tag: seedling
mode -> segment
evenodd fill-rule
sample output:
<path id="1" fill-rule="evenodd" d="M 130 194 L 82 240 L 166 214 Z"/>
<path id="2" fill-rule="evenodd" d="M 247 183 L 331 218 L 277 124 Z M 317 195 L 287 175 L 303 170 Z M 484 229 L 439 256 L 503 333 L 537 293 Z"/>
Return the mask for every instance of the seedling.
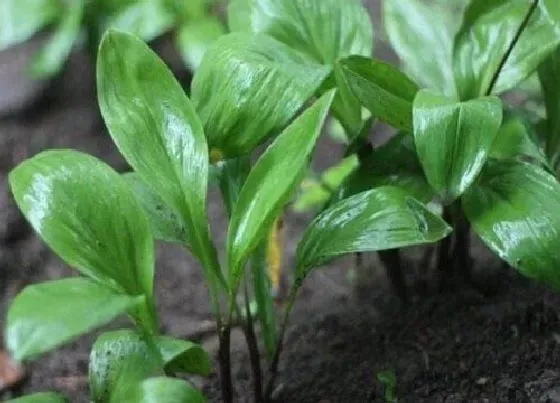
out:
<path id="1" fill-rule="evenodd" d="M 453 85 L 442 81 L 444 95 L 423 89 L 397 68 L 371 58 L 372 26 L 359 0 L 234 0 L 229 5 L 229 26 L 235 32 L 221 37 L 207 52 L 194 77 L 189 99 L 162 61 L 136 36 L 113 30 L 106 33 L 98 51 L 97 85 L 100 110 L 114 142 L 135 172 L 121 176 L 96 158 L 70 150 L 46 151 L 22 163 L 10 173 L 10 182 L 17 204 L 42 239 L 82 276 L 27 287 L 16 299 L 8 312 L 5 341 L 16 360 L 28 359 L 52 349 L 125 313 L 132 320 L 133 328 L 102 334 L 92 348 L 90 363 L 90 391 L 93 402 L 139 401 L 176 402 L 199 401 L 203 397 L 187 383 L 170 377 L 182 372 L 205 374 L 211 370 L 209 357 L 198 345 L 161 334 L 153 288 L 154 238 L 183 245 L 197 258 L 204 273 L 219 331 L 218 361 L 223 402 L 234 401 L 230 356 L 231 324 L 242 323 L 252 366 L 254 399 L 258 402 L 271 400 L 289 316 L 303 281 L 311 272 L 339 255 L 384 250 L 388 260 L 398 258 L 398 248 L 436 243 L 448 237 L 452 228 L 426 205 L 435 197 L 452 213 L 458 234 L 466 233 L 458 223 L 460 207 L 479 235 L 502 257 L 523 272 L 558 287 L 560 278 L 556 273 L 560 222 L 560 188 L 555 178 L 540 166 L 513 158 L 490 158 L 496 137 L 502 128 L 502 103 L 497 97 L 484 95 L 510 88 L 531 73 L 557 46 L 553 3 L 544 1 L 537 7 L 518 1 L 491 2 L 475 0 L 468 7 L 452 53 L 429 58 L 435 67 L 457 65 L 441 77 L 453 77 Z M 271 231 L 306 174 L 314 147 L 330 110 L 342 122 L 360 164 L 303 233 L 296 250 L 294 275 L 278 330 L 267 264 Z M 229 216 L 226 245 L 216 245 L 208 224 L 207 198 L 212 168 Z M 371 119 L 362 119 L 362 107 L 402 132 L 380 149 L 373 149 L 363 138 Z M 471 31 L 483 37 L 496 28 L 507 39 L 500 47 L 486 41 L 483 48 L 471 42 Z M 260 366 L 257 323 L 269 367 L 266 375 Z M 519 22 L 519 32 L 500 22 L 504 16 Z M 411 0 L 393 0 L 386 4 L 420 6 Z M 536 47 L 530 33 L 551 42 Z M 250 288 L 256 300 L 256 316 L 251 315 Z M 256 148 L 266 145 L 265 151 L 251 164 Z M 217 249 L 223 247 L 225 259 L 220 261 Z M 439 53 L 441 47 L 430 44 L 429 49 Z M 403 37 L 425 40 L 421 34 Z"/>
<path id="2" fill-rule="evenodd" d="M 396 391 L 396 386 L 397 382 L 395 372 L 388 370 L 384 371 L 377 372 L 377 378 L 384 386 L 384 399 L 386 403 L 397 403 L 398 401 Z"/>
<path id="3" fill-rule="evenodd" d="M 54 27 L 50 40 L 37 54 L 29 69 L 31 76 L 38 79 L 50 78 L 61 71 L 73 47 L 82 42 L 82 37 L 86 37 L 85 44 L 94 57 L 102 34 L 110 27 L 135 34 L 146 41 L 150 41 L 168 32 L 174 32 L 176 45 L 186 64 L 192 69 L 198 67 L 205 51 L 215 40 L 225 32 L 225 28 L 220 20 L 211 14 L 211 7 L 213 0 L 131 0 L 74 0 L 70 1 L 52 0 L 4 0 L 0 5 L 0 51 L 21 43 L 47 28 Z"/>

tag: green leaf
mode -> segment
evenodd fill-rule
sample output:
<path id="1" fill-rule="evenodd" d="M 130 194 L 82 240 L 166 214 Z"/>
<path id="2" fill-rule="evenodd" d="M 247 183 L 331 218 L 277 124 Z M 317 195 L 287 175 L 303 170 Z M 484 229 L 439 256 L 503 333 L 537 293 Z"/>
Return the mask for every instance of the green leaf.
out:
<path id="1" fill-rule="evenodd" d="M 406 70 L 414 80 L 423 86 L 451 97 L 455 96 L 456 91 L 453 73 L 452 62 L 453 34 L 451 20 L 448 10 L 441 5 L 430 4 L 429 6 L 420 0 L 385 0 L 383 10 L 384 25 L 391 45 L 398 55 Z"/>
<path id="2" fill-rule="evenodd" d="M 107 402 L 115 400 L 115 395 L 130 393 L 139 382 L 151 376 L 163 374 L 163 368 L 161 368 L 161 358 L 148 345 L 137 332 L 130 330 L 121 330 L 101 334 L 95 342 L 90 353 L 89 368 L 89 379 L 90 397 L 93 402 Z"/>
<path id="3" fill-rule="evenodd" d="M 235 0 L 230 2 L 228 10 L 228 16 L 229 26 L 232 31 L 246 31 L 267 34 L 291 47 L 315 62 L 328 65 L 343 57 L 351 55 L 359 55 L 370 56 L 373 48 L 373 35 L 372 24 L 367 11 L 358 0 Z"/>
<path id="4" fill-rule="evenodd" d="M 2 0 L 0 3 L 0 52 L 10 47 L 26 41 L 43 28 L 54 21 L 61 10 L 57 0 Z"/>
<path id="5" fill-rule="evenodd" d="M 294 211 L 299 212 L 305 212 L 328 201 L 332 193 L 336 191 L 349 175 L 358 168 L 359 164 L 356 154 L 345 158 L 341 162 L 325 171 L 317 181 L 311 177 L 303 181 L 300 188 L 300 193 L 293 206 Z"/>
<path id="6" fill-rule="evenodd" d="M 475 231 L 493 251 L 523 274 L 546 283 L 556 289 L 560 289 L 560 275 L 558 271 L 560 260 L 558 249 L 560 242 L 560 185 L 555 178 L 536 166 L 515 160 L 488 163 L 476 184 L 463 198 L 463 208 Z"/>
<path id="7" fill-rule="evenodd" d="M 207 52 L 193 79 L 192 88 L 192 99 L 203 122 L 210 147 L 219 149 L 227 158 L 247 154 L 269 137 L 280 132 L 313 95 L 328 73 L 328 69 L 318 65 L 310 65 L 300 56 L 287 46 L 265 35 L 254 35 L 242 33 L 234 33 L 221 37 Z"/>
<path id="8" fill-rule="evenodd" d="M 386 143 L 372 150 L 364 159 L 362 163 L 340 186 L 329 202 L 336 202 L 355 194 L 381 186 L 395 186 L 403 189 L 412 196 L 422 202 L 427 203 L 434 198 L 434 191 L 427 181 L 417 155 L 413 137 L 405 133 L 400 133 L 392 138 Z"/>
<path id="9" fill-rule="evenodd" d="M 109 16 L 104 22 L 103 31 L 110 29 L 114 29 L 127 32 L 141 38 L 146 41 L 150 41 L 160 36 L 172 28 L 174 22 L 174 16 L 166 7 L 162 0 L 138 0 L 140 1 L 131 2 L 127 7 L 119 9 L 117 13 Z"/>
<path id="10" fill-rule="evenodd" d="M 71 278 L 28 286 L 16 297 L 9 310 L 6 321 L 5 338 L 8 348 L 17 360 L 28 359 L 50 350 L 110 321 L 116 317 L 130 310 L 144 301 L 144 296 L 131 296 L 116 292 L 101 284 L 82 278 Z"/>
<path id="11" fill-rule="evenodd" d="M 442 198 L 445 203 L 450 203 L 463 193 L 473 182 L 484 165 L 492 147 L 502 121 L 502 110 L 501 101 L 495 97 L 486 97 L 464 102 L 457 102 L 445 97 L 427 90 L 420 90 L 414 101 L 414 135 L 417 152 L 429 183 Z"/>
<path id="12" fill-rule="evenodd" d="M 208 281 L 225 285 L 210 234 L 207 217 L 208 150 L 202 126 L 190 101 L 167 67 L 149 47 L 132 35 L 111 30 L 104 38 L 100 47 L 97 64 L 97 82 L 99 102 L 103 117 L 113 139 L 122 154 L 153 192 L 161 197 L 176 215 L 181 217 L 187 228 L 187 235 L 192 252 L 202 261 Z"/>
<path id="13" fill-rule="evenodd" d="M 462 26 L 455 38 L 453 61 L 454 74 L 460 99 L 465 100 L 485 95 L 503 58 L 531 5 L 527 0 L 472 0 L 465 13 Z M 514 87 L 534 72 L 542 61 L 551 54 L 560 42 L 560 38 L 549 18 L 541 9 L 536 9 L 503 68 L 492 92 L 498 94 Z"/>
<path id="14" fill-rule="evenodd" d="M 388 123 L 396 128 L 412 132 L 412 103 L 418 90 L 418 86 L 397 69 L 389 64 L 380 61 L 358 56 L 353 56 L 339 62 L 340 70 L 349 86 L 362 105 L 370 111 L 372 115 Z"/>
<path id="15" fill-rule="evenodd" d="M 34 78 L 41 79 L 47 78 L 57 74 L 60 72 L 80 34 L 83 14 L 84 10 L 84 0 L 74 0 L 69 5 L 61 19 L 55 32 L 47 45 L 41 49 L 34 59 L 31 66 L 31 73 Z"/>
<path id="16" fill-rule="evenodd" d="M 142 382 L 131 398 L 130 403 L 204 403 L 207 401 L 202 394 L 184 380 L 160 377 L 148 379 Z"/>
<path id="17" fill-rule="evenodd" d="M 349 253 L 384 250 L 436 242 L 449 234 L 451 230 L 443 220 L 429 211 L 427 207 L 399 188 L 386 186 L 354 195 L 330 207 L 314 219 L 305 232 L 297 248 L 296 257 L 296 288 L 312 269 L 325 263 L 335 257 Z"/>
<path id="18" fill-rule="evenodd" d="M 52 392 L 41 392 L 30 395 L 14 399 L 7 400 L 6 403 L 68 403 L 68 400 L 62 395 L 58 393 Z"/>
<path id="19" fill-rule="evenodd" d="M 141 177 L 136 173 L 133 172 L 122 175 L 134 192 L 140 203 L 148 215 L 153 236 L 158 240 L 188 244 L 187 234 L 187 230 L 180 217 L 172 211 L 159 195 L 153 192 Z"/>
<path id="20" fill-rule="evenodd" d="M 551 23 L 554 26 L 557 36 L 560 32 L 560 3 L 555 0 L 540 0 L 538 4 L 541 9 L 543 14 Z"/>
<path id="21" fill-rule="evenodd" d="M 490 157 L 497 159 L 508 159 L 520 157 L 529 157 L 543 164 L 547 164 L 546 158 L 536 142 L 531 137 L 529 130 L 528 123 L 524 122 L 522 118 L 518 116 L 512 115 L 506 118 L 498 132 L 490 153 Z"/>
<path id="22" fill-rule="evenodd" d="M 199 374 L 204 376 L 208 376 L 212 369 L 212 364 L 211 359 L 207 352 L 198 344 L 185 340 L 162 336 L 156 341 L 164 362 L 166 370 L 179 373 Z"/>
<path id="23" fill-rule="evenodd" d="M 560 77 L 560 46 L 550 56 L 550 57 L 543 62 L 539 68 L 538 74 L 542 89 L 546 111 L 546 134 L 544 140 L 546 154 L 551 161 L 560 158 L 560 93 L 557 89 L 557 84 Z"/>
<path id="24" fill-rule="evenodd" d="M 153 292 L 154 249 L 148 221 L 144 212 L 123 178 L 106 164 L 89 155 L 69 150 L 57 150 L 43 152 L 19 165 L 9 175 L 11 188 L 18 206 L 37 233 L 64 261 L 85 275 L 116 290 L 132 295 L 145 295 L 151 301 Z"/>
<path id="25" fill-rule="evenodd" d="M 305 173 L 317 139 L 320 134 L 335 93 L 331 91 L 323 96 L 288 127 L 268 148 L 258 161 L 250 173 L 242 189 L 232 215 L 228 231 L 227 245 L 230 280 L 230 284 L 235 285 L 241 277 L 246 258 L 256 247 L 270 229 L 274 221 L 283 208 L 286 202 L 293 193 Z"/>
<path id="26" fill-rule="evenodd" d="M 184 61 L 192 70 L 196 70 L 200 65 L 207 50 L 218 38 L 227 32 L 220 20 L 212 16 L 207 17 L 184 23 L 178 30 L 176 41 L 182 57 Z"/>

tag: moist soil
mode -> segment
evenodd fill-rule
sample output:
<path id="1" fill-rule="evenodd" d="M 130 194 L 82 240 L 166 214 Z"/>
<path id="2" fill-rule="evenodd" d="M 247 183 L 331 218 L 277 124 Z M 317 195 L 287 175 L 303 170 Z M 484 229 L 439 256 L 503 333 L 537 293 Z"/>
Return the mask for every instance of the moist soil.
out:
<path id="1" fill-rule="evenodd" d="M 354 262 L 349 258 L 339 260 L 311 275 L 301 290 L 289 328 L 274 397 L 276 402 L 344 403 L 384 401 L 384 385 L 376 378 L 379 371 L 393 371 L 397 379 L 396 394 L 400 401 L 413 402 L 560 402 L 560 296 L 503 266 L 481 244 L 474 247 L 479 287 L 464 286 L 433 293 L 425 284 L 431 273 L 415 264 L 417 251 L 406 252 L 410 261 L 405 268 L 412 301 L 406 306 L 395 297 L 375 256 L 369 256 L 367 266 L 371 268 L 367 281 L 352 281 Z M 93 71 L 82 54 L 74 54 L 66 72 L 40 100 L 21 113 L 0 119 L 0 287 L 1 327 L 10 301 L 25 285 L 75 274 L 38 240 L 16 209 L 8 189 L 7 174 L 18 162 L 46 148 L 74 148 L 94 154 L 122 172 L 128 168 L 113 146 L 102 124 L 94 98 Z M 213 326 L 208 294 L 198 265 L 188 253 L 174 245 L 158 244 L 156 288 L 160 316 L 165 332 L 171 335 L 199 341 L 216 357 L 218 341 Z M 2 399 L 45 390 L 60 390 L 73 402 L 88 402 L 87 371 L 89 348 L 101 329 L 26 365 L 27 377 L 20 385 L 0 394 Z M 241 331 L 232 332 L 233 372 L 237 402 L 251 402 L 250 369 Z M 297 240 L 311 217 L 288 212 L 286 222 L 286 283 Z M 208 205 L 217 244 L 223 245 L 226 226 L 224 208 L 213 190 Z M 317 149 L 314 165 L 318 170 L 328 166 L 341 157 L 342 149 L 324 135 Z M 210 401 L 220 402 L 216 375 L 207 379 L 191 378 L 193 383 L 204 390 Z M 388 136 L 386 129 L 379 128 L 373 136 L 373 141 L 379 142 Z M 124 318 L 101 330 L 130 326 Z"/>

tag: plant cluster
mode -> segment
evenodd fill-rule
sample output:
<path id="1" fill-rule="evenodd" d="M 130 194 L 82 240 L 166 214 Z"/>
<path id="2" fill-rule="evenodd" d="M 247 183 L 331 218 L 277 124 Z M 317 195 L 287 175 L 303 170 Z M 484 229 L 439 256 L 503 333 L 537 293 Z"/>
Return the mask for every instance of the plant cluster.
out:
<path id="1" fill-rule="evenodd" d="M 219 19 L 210 13 L 214 0 L 27 0 L 5 0 L 0 3 L 0 51 L 21 43 L 47 28 L 53 27 L 53 31 L 48 42 L 37 54 L 29 67 L 31 77 L 42 80 L 59 74 L 75 43 L 84 43 L 94 56 L 102 34 L 110 27 L 132 33 L 146 41 L 150 41 L 170 31 L 174 32 L 176 46 L 185 62 L 191 69 L 195 69 L 200 63 L 206 49 L 221 35 L 225 33 L 225 27 Z"/>
<path id="2" fill-rule="evenodd" d="M 358 0 L 232 0 L 228 12 L 230 34 L 224 35 L 208 50 L 193 80 L 189 99 L 162 61 L 137 36 L 112 30 L 105 34 L 98 51 L 97 80 L 99 106 L 111 137 L 134 171 L 121 175 L 94 157 L 71 150 L 49 150 L 21 163 L 10 173 L 10 184 L 18 206 L 41 238 L 82 276 L 28 286 L 14 301 L 7 316 L 5 341 L 17 360 L 32 358 L 127 313 L 133 328 L 103 333 L 92 346 L 89 375 L 92 402 L 196 402 L 205 400 L 190 384 L 174 377 L 181 373 L 209 374 L 212 361 L 199 345 L 161 334 L 153 287 L 154 239 L 182 244 L 197 258 L 204 272 L 219 331 L 219 371 L 223 402 L 234 401 L 230 358 L 230 334 L 233 323 L 242 323 L 251 361 L 255 401 L 271 400 L 287 324 L 299 288 L 310 272 L 343 254 L 379 251 L 398 280 L 399 247 L 438 243 L 438 263 L 444 271 L 457 265 L 468 279 L 470 268 L 468 241 L 470 227 L 505 261 L 527 275 L 560 287 L 556 246 L 560 238 L 560 187 L 554 174 L 558 166 L 558 98 L 551 84 L 556 79 L 560 24 L 560 8 L 555 0 L 471 0 L 464 9 L 459 30 L 450 30 L 448 8 L 435 11 L 418 0 L 385 0 L 384 14 L 388 37 L 403 61 L 403 70 L 372 58 L 373 30 L 367 13 Z M 277 320 L 265 256 L 270 247 L 270 235 L 307 172 L 312 152 L 330 112 L 344 128 L 351 165 L 298 242 L 291 285 L 281 319 Z M 548 116 L 537 124 L 495 96 L 514 87 L 540 68 Z M 222 262 L 208 224 L 207 194 L 211 182 L 218 185 L 230 219 Z M 374 149 L 366 139 L 375 118 L 388 123 L 400 132 L 386 144 Z M 63 397 L 43 395 L 37 401 L 64 402 Z M 269 365 L 267 374 L 261 369 L 261 347 Z M 264 144 L 267 149 L 253 162 L 252 155 Z M 255 297 L 256 311 L 251 310 L 250 295 Z"/>

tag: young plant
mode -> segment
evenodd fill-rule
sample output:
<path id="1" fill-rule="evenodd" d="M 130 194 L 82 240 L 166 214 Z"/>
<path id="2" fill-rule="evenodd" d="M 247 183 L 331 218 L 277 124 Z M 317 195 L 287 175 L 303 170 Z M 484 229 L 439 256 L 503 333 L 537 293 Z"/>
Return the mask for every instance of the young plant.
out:
<path id="1" fill-rule="evenodd" d="M 161 334 L 153 289 L 154 238 L 183 244 L 198 260 L 204 272 L 219 331 L 218 361 L 223 401 L 234 401 L 230 358 L 230 334 L 233 323 L 242 323 L 251 359 L 255 401 L 267 401 L 271 397 L 287 323 L 300 286 L 310 272 L 335 257 L 349 253 L 383 250 L 435 242 L 449 235 L 450 227 L 409 192 L 394 186 L 383 186 L 355 194 L 331 205 L 313 220 L 298 243 L 294 277 L 279 331 L 276 322 L 265 256 L 270 233 L 307 171 L 312 152 L 329 111 L 345 111 L 346 86 L 339 92 L 324 85 L 338 59 L 371 47 L 371 38 L 363 43 L 356 39 L 356 25 L 365 27 L 367 18 L 358 0 L 341 3 L 335 0 L 300 3 L 308 8 L 299 11 L 292 0 L 274 1 L 231 2 L 230 17 L 242 27 L 247 16 L 258 26 L 272 27 L 268 33 L 237 32 L 221 37 L 206 54 L 193 80 L 190 100 L 161 60 L 136 36 L 112 30 L 105 35 L 98 52 L 97 81 L 100 109 L 113 140 L 135 172 L 121 175 L 93 157 L 70 150 L 46 151 L 24 162 L 11 172 L 10 181 L 17 204 L 42 239 L 83 276 L 29 286 L 17 297 L 9 310 L 5 338 L 10 351 L 18 361 L 35 357 L 127 313 L 135 327 L 102 334 L 94 344 L 90 359 L 90 392 L 93 402 L 138 401 L 177 402 L 198 401 L 203 398 L 189 384 L 171 377 L 180 372 L 208 374 L 211 362 L 200 346 Z M 220 262 L 207 217 L 207 196 L 211 168 L 218 173 L 217 180 L 230 218 L 224 261 Z M 270 367 L 265 389 L 255 328 L 259 324 Z M 256 148 L 273 139 L 253 166 L 250 157 Z M 249 298 L 251 288 L 258 309 L 252 316 Z M 258 14 L 274 6 L 276 13 Z M 266 25 L 256 23 L 273 15 Z M 313 31 L 301 31 L 304 26 L 314 27 Z"/>
<path id="2" fill-rule="evenodd" d="M 205 50 L 220 36 L 225 33 L 225 28 L 219 19 L 211 14 L 211 7 L 213 0 L 189 0 L 188 2 L 177 0 L 73 0 L 68 2 L 57 0 L 5 0 L 0 5 L 0 51 L 21 43 L 47 28 L 54 27 L 50 40 L 37 54 L 29 69 L 31 76 L 37 79 L 49 78 L 59 73 L 63 67 L 72 49 L 85 33 L 87 47 L 94 56 L 100 39 L 107 28 L 114 28 L 132 33 L 147 41 L 150 41 L 170 31 L 174 31 L 176 45 L 188 67 L 194 70 L 200 63 Z"/>

